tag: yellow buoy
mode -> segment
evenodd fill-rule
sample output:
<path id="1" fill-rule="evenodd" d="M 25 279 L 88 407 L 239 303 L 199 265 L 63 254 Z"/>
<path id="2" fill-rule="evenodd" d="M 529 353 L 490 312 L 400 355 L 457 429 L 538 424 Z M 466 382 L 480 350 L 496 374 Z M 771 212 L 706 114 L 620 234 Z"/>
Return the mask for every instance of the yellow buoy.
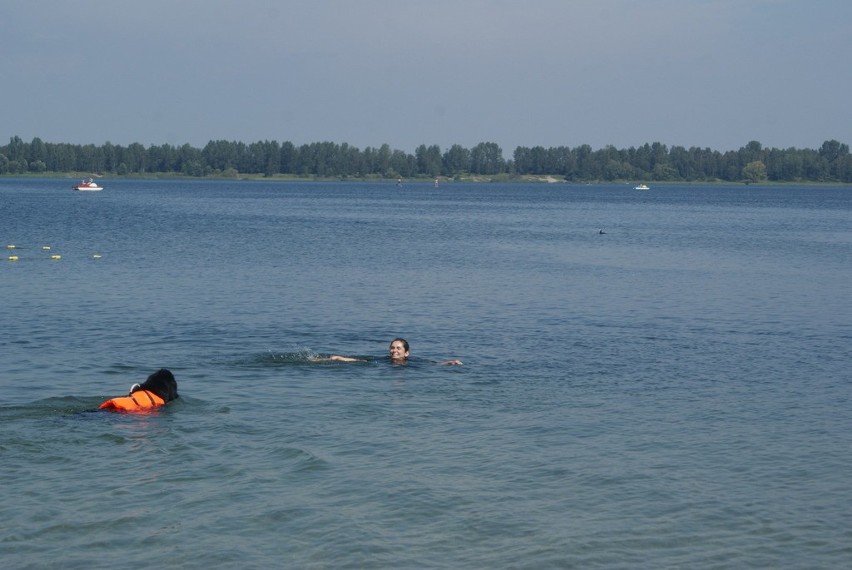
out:
<path id="1" fill-rule="evenodd" d="M 61 256 L 59 255 L 53 255 L 52 254 L 51 259 L 56 260 L 60 260 L 61 258 Z"/>
<path id="2" fill-rule="evenodd" d="M 14 255 L 13 256 L 9 256 L 8 259 L 10 261 L 18 261 L 19 257 Z"/>
<path id="3" fill-rule="evenodd" d="M 42 246 L 42 250 L 47 251 L 48 251 L 52 248 L 49 246 Z"/>
<path id="4" fill-rule="evenodd" d="M 95 259 L 100 259 L 102 256 L 99 254 L 94 254 L 93 257 Z"/>
<path id="5" fill-rule="evenodd" d="M 11 244 L 6 246 L 7 249 L 15 249 L 16 247 L 16 246 Z"/>

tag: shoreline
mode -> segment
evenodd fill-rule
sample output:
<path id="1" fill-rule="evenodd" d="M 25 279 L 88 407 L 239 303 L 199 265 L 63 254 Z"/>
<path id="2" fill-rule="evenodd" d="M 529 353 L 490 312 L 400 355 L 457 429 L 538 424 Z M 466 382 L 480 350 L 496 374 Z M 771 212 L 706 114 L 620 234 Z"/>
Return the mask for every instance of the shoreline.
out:
<path id="1" fill-rule="evenodd" d="M 803 186 L 829 186 L 852 187 L 852 183 L 816 181 L 766 181 L 756 182 L 709 180 L 679 181 L 675 180 L 658 181 L 652 180 L 627 180 L 621 179 L 609 181 L 603 180 L 577 181 L 566 180 L 560 175 L 522 175 L 501 174 L 497 175 L 465 175 L 452 178 L 448 177 L 438 177 L 438 185 L 460 184 L 518 183 L 531 184 L 581 186 L 610 185 L 632 185 L 643 183 L 658 186 L 686 185 L 693 186 Z M 58 179 L 77 180 L 91 176 L 99 179 L 120 180 L 185 180 L 295 182 L 368 182 L 397 183 L 399 178 L 373 177 L 328 177 L 285 175 L 265 176 L 261 174 L 235 175 L 212 175 L 200 177 L 185 175 L 178 173 L 135 174 L 131 175 L 95 174 L 68 172 L 42 172 L 44 173 L 0 174 L 0 179 Z M 402 183 L 434 183 L 435 177 L 413 177 L 402 179 Z"/>

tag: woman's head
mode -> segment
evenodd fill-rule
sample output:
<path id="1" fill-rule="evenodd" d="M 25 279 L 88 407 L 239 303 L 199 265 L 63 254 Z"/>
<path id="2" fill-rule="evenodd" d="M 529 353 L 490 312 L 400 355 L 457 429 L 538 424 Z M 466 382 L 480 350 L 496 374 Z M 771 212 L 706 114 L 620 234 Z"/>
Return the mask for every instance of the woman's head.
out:
<path id="1" fill-rule="evenodd" d="M 396 338 L 391 341 L 389 348 L 389 354 L 390 360 L 396 362 L 405 361 L 409 355 L 409 344 L 404 338 Z"/>

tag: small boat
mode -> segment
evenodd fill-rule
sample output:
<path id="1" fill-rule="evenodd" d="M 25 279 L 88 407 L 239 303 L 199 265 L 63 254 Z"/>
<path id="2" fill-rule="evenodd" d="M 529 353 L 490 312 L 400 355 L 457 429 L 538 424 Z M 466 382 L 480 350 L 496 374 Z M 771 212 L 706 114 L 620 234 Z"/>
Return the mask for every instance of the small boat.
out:
<path id="1" fill-rule="evenodd" d="M 103 187 L 98 185 L 91 177 L 81 181 L 80 183 L 72 187 L 74 190 L 83 191 L 98 191 L 103 190 Z"/>
<path id="2" fill-rule="evenodd" d="M 647 190 L 651 189 L 647 185 L 643 183 L 644 184 L 640 184 L 633 188 L 636 190 Z"/>

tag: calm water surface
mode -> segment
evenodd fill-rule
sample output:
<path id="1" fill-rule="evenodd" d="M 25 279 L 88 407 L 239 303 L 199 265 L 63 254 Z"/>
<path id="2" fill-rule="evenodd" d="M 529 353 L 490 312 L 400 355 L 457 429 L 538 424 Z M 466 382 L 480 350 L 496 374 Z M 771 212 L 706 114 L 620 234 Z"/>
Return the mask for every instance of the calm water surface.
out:
<path id="1" fill-rule="evenodd" d="M 644 193 L 623 186 L 300 183 L 105 180 L 103 193 L 72 193 L 70 181 L 1 179 L 0 184 L 0 245 L 16 245 L 0 259 L 0 494 L 0 563 L 5 568 L 111 568 L 117 566 L 207 568 L 836 568 L 852 566 L 852 379 L 852 191 L 848 188 L 660 187 Z M 158 413 L 138 417 L 93 411 L 102 400 L 119 395 L 161 366 L 174 370 L 183 397 Z M 414 359 L 408 366 L 392 366 L 381 357 L 395 335 L 409 339 Z M 364 355 L 368 363 L 315 363 L 313 354 Z M 432 365 L 445 357 L 464 360 L 459 368 Z"/>

